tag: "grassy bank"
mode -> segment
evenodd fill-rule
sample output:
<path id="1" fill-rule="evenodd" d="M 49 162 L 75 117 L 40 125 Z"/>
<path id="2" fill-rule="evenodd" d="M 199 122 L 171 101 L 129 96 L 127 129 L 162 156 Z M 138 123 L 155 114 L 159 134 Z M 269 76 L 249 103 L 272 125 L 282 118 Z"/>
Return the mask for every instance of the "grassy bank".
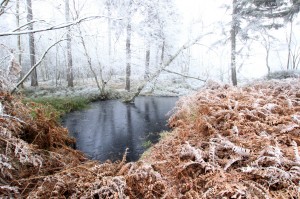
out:
<path id="1" fill-rule="evenodd" d="M 23 100 L 24 103 L 28 103 L 33 102 L 39 104 L 46 105 L 47 108 L 49 112 L 54 112 L 58 114 L 58 116 L 61 116 L 72 111 L 79 110 L 81 110 L 89 107 L 89 104 L 92 100 L 88 98 L 78 97 L 42 97 L 38 98 L 27 98 Z"/>

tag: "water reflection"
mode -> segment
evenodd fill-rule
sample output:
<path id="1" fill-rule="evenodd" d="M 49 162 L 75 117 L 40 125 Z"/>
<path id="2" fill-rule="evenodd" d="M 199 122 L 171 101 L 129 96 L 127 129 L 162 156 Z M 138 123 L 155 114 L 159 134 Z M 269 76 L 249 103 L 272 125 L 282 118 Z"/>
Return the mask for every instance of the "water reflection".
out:
<path id="1" fill-rule="evenodd" d="M 96 102 L 92 104 L 90 109 L 78 112 L 73 112 L 67 115 L 63 120 L 63 125 L 69 129 L 71 135 L 75 137 L 77 141 L 76 145 L 78 149 L 84 152 L 93 159 L 104 161 L 108 159 L 114 160 L 121 159 L 124 152 L 127 147 L 129 148 L 129 153 L 127 157 L 127 161 L 134 161 L 138 159 L 140 155 L 144 150 L 143 144 L 149 140 L 155 143 L 158 139 L 158 134 L 153 132 L 159 132 L 163 130 L 167 130 L 166 121 L 168 118 L 167 114 L 174 106 L 177 99 L 176 97 L 138 97 L 135 102 L 135 104 L 124 104 L 116 100 Z"/>

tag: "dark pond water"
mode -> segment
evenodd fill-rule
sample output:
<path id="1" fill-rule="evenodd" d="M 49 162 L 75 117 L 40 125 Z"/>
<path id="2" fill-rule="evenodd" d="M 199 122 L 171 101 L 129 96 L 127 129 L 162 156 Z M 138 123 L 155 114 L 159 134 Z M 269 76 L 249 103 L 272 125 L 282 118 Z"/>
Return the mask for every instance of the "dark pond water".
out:
<path id="1" fill-rule="evenodd" d="M 70 113 L 63 118 L 63 125 L 68 128 L 71 135 L 76 138 L 76 148 L 82 151 L 92 159 L 103 161 L 110 159 L 114 161 L 121 159 L 126 148 L 129 148 L 129 152 L 127 156 L 127 161 L 136 161 L 144 151 L 146 147 L 146 143 L 150 141 L 153 143 L 158 142 L 159 134 L 162 130 L 168 130 L 167 121 L 170 115 L 168 114 L 173 108 L 178 98 L 174 97 L 137 97 L 134 104 L 125 104 L 117 100 L 100 101 L 92 103 L 90 109 Z"/>

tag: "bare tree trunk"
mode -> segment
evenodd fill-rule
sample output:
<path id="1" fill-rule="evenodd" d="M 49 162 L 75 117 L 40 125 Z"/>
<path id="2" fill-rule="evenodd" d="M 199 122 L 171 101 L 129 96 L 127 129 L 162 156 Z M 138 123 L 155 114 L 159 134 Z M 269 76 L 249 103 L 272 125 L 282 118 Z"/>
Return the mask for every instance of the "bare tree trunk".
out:
<path id="1" fill-rule="evenodd" d="M 131 74 L 131 19 L 129 19 L 127 26 L 127 31 L 126 48 L 126 82 L 125 89 L 128 91 L 130 91 L 130 86 L 131 88 L 130 84 Z"/>
<path id="2" fill-rule="evenodd" d="M 162 65 L 164 61 L 164 57 L 165 45 L 165 39 L 163 39 L 162 47 L 161 52 L 161 56 L 160 65 Z"/>
<path id="3" fill-rule="evenodd" d="M 290 24 L 290 32 L 288 40 L 288 52 L 287 67 L 286 67 L 288 71 L 290 69 L 290 65 L 291 51 L 292 33 L 293 35 L 293 20 L 291 17 Z"/>
<path id="4" fill-rule="evenodd" d="M 145 70 L 144 79 L 147 79 L 149 77 L 149 73 L 150 57 L 150 41 L 147 41 L 146 51 L 145 64 Z"/>
<path id="5" fill-rule="evenodd" d="M 108 67 L 110 71 L 111 67 L 111 53 L 112 55 L 111 51 L 112 52 L 111 48 L 112 50 L 111 39 L 111 17 L 110 19 L 111 15 L 111 2 L 109 1 L 107 5 L 108 19 L 108 25 L 107 23 L 108 27 Z"/>
<path id="6" fill-rule="evenodd" d="M 159 65 L 162 66 L 164 64 L 164 60 L 165 46 L 165 38 L 163 38 L 163 40 L 161 48 L 161 52 L 160 61 Z M 152 92 L 154 92 L 154 90 L 156 86 L 157 82 L 157 80 L 159 79 L 155 78 L 151 91 Z"/>
<path id="7" fill-rule="evenodd" d="M 18 56 L 18 61 L 20 66 L 22 66 L 22 56 L 21 39 L 21 35 L 19 35 L 17 36 L 17 40 Z M 16 0 L 16 24 L 18 28 L 20 25 L 20 0 Z M 24 75 L 24 71 L 23 67 L 22 67 L 20 75 L 20 80 L 22 79 Z M 23 88 L 24 86 L 23 84 L 19 85 Z"/>
<path id="8" fill-rule="evenodd" d="M 72 87 L 74 86 L 73 79 L 74 81 L 73 74 L 73 62 L 72 57 L 71 34 L 71 28 L 69 25 L 67 28 L 67 79 L 68 87 Z M 65 14 L 66 22 L 69 22 L 70 20 L 70 13 L 69 4 L 69 0 L 65 0 Z"/>
<path id="9" fill-rule="evenodd" d="M 233 6 L 232 16 L 231 29 L 230 34 L 231 32 L 231 77 L 233 85 L 236 86 L 237 84 L 236 64 L 236 44 L 237 26 L 237 0 L 233 0 L 232 6 Z"/>
<path id="10" fill-rule="evenodd" d="M 35 47 L 34 34 L 33 33 L 29 33 L 29 43 L 30 59 L 31 67 L 33 67 L 36 63 L 35 51 Z M 27 21 L 28 23 L 32 21 L 33 19 L 32 4 L 31 0 L 27 0 Z M 31 86 L 38 86 L 37 73 L 36 69 L 34 69 L 31 74 Z M 33 25 L 31 22 L 28 26 L 28 31 L 33 30 Z"/>
<path id="11" fill-rule="evenodd" d="M 266 49 L 266 65 L 268 70 L 268 74 L 270 74 L 271 71 L 269 63 L 269 59 L 270 49 L 270 44 L 267 44 Z"/>

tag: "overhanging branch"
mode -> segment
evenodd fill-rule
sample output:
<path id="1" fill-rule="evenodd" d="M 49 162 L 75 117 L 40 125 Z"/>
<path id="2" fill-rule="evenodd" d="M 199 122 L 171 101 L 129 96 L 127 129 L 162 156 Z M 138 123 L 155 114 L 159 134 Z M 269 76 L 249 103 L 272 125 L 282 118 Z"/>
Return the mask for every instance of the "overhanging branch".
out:
<path id="1" fill-rule="evenodd" d="M 17 35 L 21 35 L 31 33 L 35 33 L 48 31 L 53 30 L 62 29 L 71 26 L 73 26 L 85 21 L 89 21 L 102 18 L 109 18 L 115 20 L 121 20 L 124 18 L 113 18 L 103 15 L 97 15 L 95 16 L 90 16 L 78 19 L 74 21 L 61 24 L 39 29 L 15 32 L 13 32 L 17 30 L 15 30 L 11 32 L 8 32 L 0 33 L 0 36 L 6 36 Z"/>

